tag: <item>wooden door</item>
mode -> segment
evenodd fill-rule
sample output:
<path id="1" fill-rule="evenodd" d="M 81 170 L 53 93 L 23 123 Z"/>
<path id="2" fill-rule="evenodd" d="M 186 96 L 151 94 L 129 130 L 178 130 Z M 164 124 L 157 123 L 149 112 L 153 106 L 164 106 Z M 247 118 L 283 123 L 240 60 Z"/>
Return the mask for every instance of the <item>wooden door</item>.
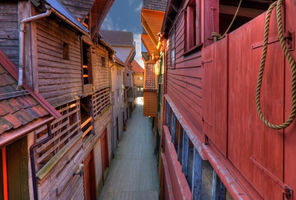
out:
<path id="1" fill-rule="evenodd" d="M 103 174 L 105 171 L 109 166 L 108 148 L 107 130 L 108 129 L 105 129 L 103 134 L 101 138 L 101 144 L 102 160 L 102 164 Z"/>
<path id="2" fill-rule="evenodd" d="M 84 162 L 84 180 L 85 198 L 87 200 L 92 200 L 96 199 L 96 189 L 95 172 L 94 159 L 93 155 L 93 151 L 91 151 L 87 157 Z"/>

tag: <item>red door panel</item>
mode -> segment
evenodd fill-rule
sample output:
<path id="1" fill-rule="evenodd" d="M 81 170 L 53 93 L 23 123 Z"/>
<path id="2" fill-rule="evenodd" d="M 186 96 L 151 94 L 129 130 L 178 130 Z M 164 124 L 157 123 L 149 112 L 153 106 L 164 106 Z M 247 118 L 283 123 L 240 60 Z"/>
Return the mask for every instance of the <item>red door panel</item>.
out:
<path id="1" fill-rule="evenodd" d="M 87 200 L 95 200 L 96 198 L 96 188 L 95 173 L 94 162 L 93 151 L 91 151 L 86 159 L 85 158 L 84 165 L 84 180 L 85 198 Z"/>
<path id="2" fill-rule="evenodd" d="M 226 38 L 218 42 L 205 48 L 202 55 L 203 65 L 204 71 L 203 88 L 208 88 L 204 92 L 203 99 L 204 97 L 203 106 L 203 113 L 204 118 L 203 131 L 222 153 L 226 156 L 227 128 L 227 54 L 224 52 L 227 52 L 227 38 Z"/>
<path id="3" fill-rule="evenodd" d="M 256 109 L 255 98 L 257 79 L 262 51 L 262 47 L 264 23 L 264 15 L 261 15 L 249 23 L 229 35 L 229 116 L 228 125 L 229 129 L 228 146 L 229 158 L 232 162 L 250 182 L 257 191 L 262 194 L 264 199 L 275 200 L 282 199 L 281 188 L 276 182 L 283 180 L 283 138 L 282 131 L 276 131 L 266 127 L 258 117 Z M 274 123 L 280 123 L 283 121 L 284 83 L 284 59 L 278 42 L 268 45 L 268 50 L 266 66 L 264 73 L 261 98 L 263 112 L 266 117 Z M 277 32 L 274 12 L 271 19 L 270 38 L 277 36 Z"/>

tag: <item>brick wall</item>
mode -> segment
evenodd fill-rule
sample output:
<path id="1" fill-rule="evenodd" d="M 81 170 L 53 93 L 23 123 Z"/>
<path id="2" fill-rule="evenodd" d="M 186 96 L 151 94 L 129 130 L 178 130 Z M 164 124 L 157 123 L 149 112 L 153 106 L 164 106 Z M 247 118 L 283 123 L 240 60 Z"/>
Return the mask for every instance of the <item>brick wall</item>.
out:
<path id="1" fill-rule="evenodd" d="M 165 11 L 167 6 L 167 1 L 169 0 L 143 0 L 143 8 L 147 9 L 156 10 Z"/>

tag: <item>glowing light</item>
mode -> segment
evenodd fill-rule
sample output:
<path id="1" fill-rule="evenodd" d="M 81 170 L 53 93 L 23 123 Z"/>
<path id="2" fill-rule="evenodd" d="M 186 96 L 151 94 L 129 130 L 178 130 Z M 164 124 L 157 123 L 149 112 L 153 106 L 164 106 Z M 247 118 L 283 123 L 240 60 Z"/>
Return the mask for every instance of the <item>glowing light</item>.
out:
<path id="1" fill-rule="evenodd" d="M 136 105 L 143 105 L 144 104 L 143 99 L 143 97 L 137 97 L 136 100 Z"/>

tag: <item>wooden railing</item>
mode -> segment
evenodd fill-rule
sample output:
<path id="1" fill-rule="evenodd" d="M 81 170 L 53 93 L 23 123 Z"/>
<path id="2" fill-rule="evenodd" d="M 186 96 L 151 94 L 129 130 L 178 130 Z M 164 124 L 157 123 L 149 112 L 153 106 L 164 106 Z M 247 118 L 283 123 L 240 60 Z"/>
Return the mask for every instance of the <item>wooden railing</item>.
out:
<path id="1" fill-rule="evenodd" d="M 45 143 L 39 146 L 35 150 L 35 157 L 37 170 L 40 169 L 64 147 L 67 145 L 71 144 L 73 139 L 81 132 L 80 125 L 80 106 L 79 101 L 73 101 L 56 109 L 63 115 L 60 118 L 53 121 L 50 127 L 52 135 L 52 138 Z M 48 131 L 46 126 L 43 126 L 35 131 L 35 141 L 36 143 L 47 137 L 48 137 Z"/>
<path id="2" fill-rule="evenodd" d="M 94 118 L 95 119 L 104 113 L 105 110 L 110 106 L 111 106 L 110 88 L 104 88 L 94 93 L 92 97 L 93 110 L 93 114 Z"/>

